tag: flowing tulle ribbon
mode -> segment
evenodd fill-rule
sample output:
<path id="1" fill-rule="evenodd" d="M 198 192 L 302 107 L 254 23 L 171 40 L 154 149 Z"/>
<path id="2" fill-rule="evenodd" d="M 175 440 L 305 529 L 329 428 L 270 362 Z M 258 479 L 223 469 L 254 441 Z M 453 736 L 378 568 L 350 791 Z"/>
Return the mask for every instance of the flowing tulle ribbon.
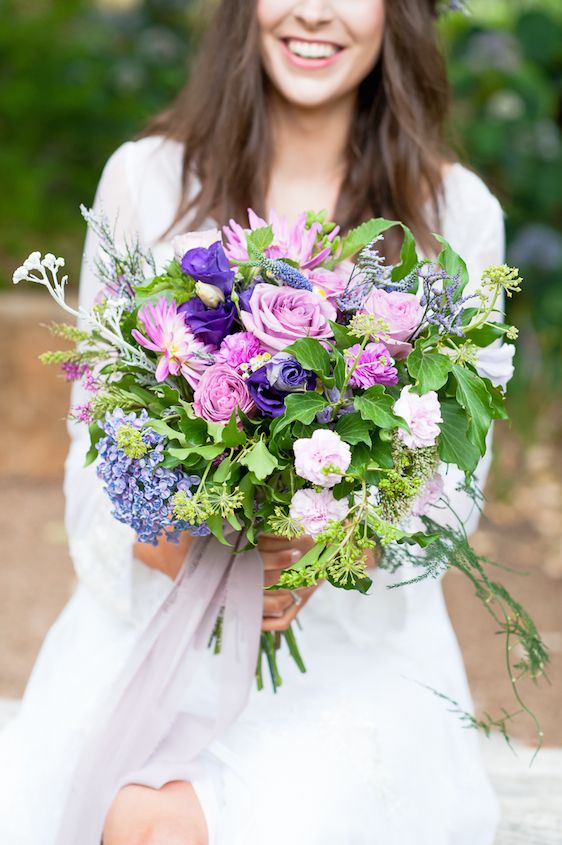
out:
<path id="1" fill-rule="evenodd" d="M 244 709 L 255 675 L 262 608 L 263 564 L 256 550 L 238 555 L 212 538 L 200 538 L 195 541 L 170 592 L 138 640 L 107 700 L 105 715 L 86 742 L 75 770 L 58 834 L 57 845 L 100 845 L 106 814 L 119 788 L 128 781 L 158 787 L 175 776 L 167 777 L 158 761 L 158 750 L 170 735 L 181 759 L 187 765 L 232 723 Z M 206 655 L 221 662 L 215 700 L 204 713 L 197 705 L 198 686 L 194 682 L 198 666 Z M 224 608 L 220 656 L 209 655 L 208 646 L 220 609 Z"/>

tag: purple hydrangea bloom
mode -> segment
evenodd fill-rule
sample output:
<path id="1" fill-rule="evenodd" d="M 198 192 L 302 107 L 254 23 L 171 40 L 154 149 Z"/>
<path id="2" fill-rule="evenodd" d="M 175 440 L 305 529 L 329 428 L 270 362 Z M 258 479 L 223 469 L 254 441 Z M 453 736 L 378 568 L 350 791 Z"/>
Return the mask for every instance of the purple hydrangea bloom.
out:
<path id="1" fill-rule="evenodd" d="M 390 386 L 398 383 L 397 370 L 394 366 L 394 360 L 385 345 L 380 343 L 368 343 L 362 352 L 360 344 L 356 344 L 350 347 L 345 351 L 344 355 L 348 369 L 352 367 L 359 352 L 360 353 L 357 364 L 350 377 L 349 382 L 351 387 L 367 389 L 376 384 Z"/>
<path id="2" fill-rule="evenodd" d="M 209 529 L 205 524 L 193 526 L 173 518 L 172 497 L 181 489 L 189 495 L 192 487 L 201 483 L 198 476 L 190 476 L 178 469 L 171 470 L 162 466 L 164 442 L 165 438 L 145 425 L 148 420 L 147 412 L 125 414 L 121 408 L 107 413 L 104 421 L 100 425 L 106 436 L 100 439 L 97 445 L 99 455 L 97 472 L 113 505 L 113 516 L 136 531 L 139 541 L 156 545 L 161 536 L 172 542 L 177 542 L 181 532 L 188 531 L 196 536 L 209 535 Z M 148 450 L 142 458 L 129 458 L 117 444 L 117 432 L 126 424 L 142 432 L 142 439 Z"/>
<path id="3" fill-rule="evenodd" d="M 228 258 L 219 240 L 208 248 L 198 247 L 190 250 L 182 257 L 181 266 L 183 272 L 193 277 L 195 280 L 215 286 L 221 289 L 223 293 L 227 294 L 231 292 L 235 273 L 230 266 Z"/>
<path id="4" fill-rule="evenodd" d="M 182 314 L 185 322 L 197 338 L 209 345 L 219 346 L 230 332 L 236 317 L 236 307 L 229 297 L 215 308 L 209 308 L 204 305 L 199 298 L 195 297 L 179 306 L 178 313 Z"/>

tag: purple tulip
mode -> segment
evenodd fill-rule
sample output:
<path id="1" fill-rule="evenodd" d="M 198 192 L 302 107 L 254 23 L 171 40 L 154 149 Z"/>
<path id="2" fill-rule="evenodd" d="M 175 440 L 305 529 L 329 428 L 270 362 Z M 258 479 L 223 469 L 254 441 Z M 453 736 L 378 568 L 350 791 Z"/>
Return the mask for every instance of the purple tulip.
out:
<path id="1" fill-rule="evenodd" d="M 190 250 L 182 257 L 181 266 L 183 272 L 191 276 L 198 281 L 218 287 L 226 294 L 230 293 L 235 273 L 230 266 L 228 259 L 221 243 L 217 241 L 208 248 L 198 247 Z"/>
<path id="2" fill-rule="evenodd" d="M 195 297 L 179 306 L 178 311 L 182 316 L 194 335 L 205 343 L 219 347 L 225 337 L 230 333 L 236 316 L 236 308 L 230 297 L 213 309 L 206 307 L 199 298 Z"/>

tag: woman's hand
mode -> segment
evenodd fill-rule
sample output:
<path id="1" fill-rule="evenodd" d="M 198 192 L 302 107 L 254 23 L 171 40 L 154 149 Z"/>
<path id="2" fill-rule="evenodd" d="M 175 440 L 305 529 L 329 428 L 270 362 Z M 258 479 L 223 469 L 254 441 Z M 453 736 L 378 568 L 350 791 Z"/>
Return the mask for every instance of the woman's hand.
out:
<path id="1" fill-rule="evenodd" d="M 134 543 L 133 552 L 134 556 L 148 567 L 162 572 L 175 580 L 180 570 L 194 538 L 185 532 L 180 535 L 178 544 L 169 542 L 164 538 L 159 539 L 157 546 L 138 542 Z"/>
<path id="2" fill-rule="evenodd" d="M 264 583 L 266 587 L 277 583 L 282 571 L 295 563 L 307 551 L 314 545 L 314 540 L 309 537 L 304 537 L 290 541 L 284 538 L 272 535 L 260 535 L 258 542 L 258 550 L 261 554 L 264 565 L 265 575 Z M 318 585 L 293 591 L 281 589 L 277 591 L 265 591 L 262 626 L 262 631 L 281 631 L 286 630 L 315 591 Z M 300 602 L 295 600 L 295 596 L 300 597 Z"/>

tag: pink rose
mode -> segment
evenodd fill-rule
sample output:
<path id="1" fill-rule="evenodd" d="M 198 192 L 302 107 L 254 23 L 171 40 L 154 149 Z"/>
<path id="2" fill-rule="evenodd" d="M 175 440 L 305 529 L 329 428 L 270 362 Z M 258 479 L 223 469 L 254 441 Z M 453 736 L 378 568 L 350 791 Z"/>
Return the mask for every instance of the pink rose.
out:
<path id="1" fill-rule="evenodd" d="M 234 370 L 223 364 L 214 364 L 204 372 L 194 394 L 193 408 L 196 415 L 205 419 L 216 422 L 227 422 L 235 409 L 240 408 L 245 414 L 249 414 L 255 410 L 255 406 L 251 398 L 245 382 Z"/>
<path id="2" fill-rule="evenodd" d="M 222 241 L 222 233 L 217 229 L 213 229 L 199 232 L 191 232 L 175 236 L 171 241 L 175 256 L 179 262 L 188 251 L 197 248 L 208 248 L 218 241 Z"/>
<path id="3" fill-rule="evenodd" d="M 386 343 L 391 353 L 394 358 L 405 358 L 412 350 L 411 344 L 406 342 L 419 326 L 423 318 L 423 309 L 415 295 L 406 293 L 394 292 L 387 292 L 381 289 L 374 288 L 364 302 L 363 309 L 366 313 L 371 314 L 382 319 L 389 327 L 388 335 L 390 339 Z"/>
<path id="4" fill-rule="evenodd" d="M 411 392 L 411 385 L 403 388 L 399 398 L 394 405 L 394 413 L 406 421 L 410 429 L 409 433 L 402 429 L 398 429 L 398 435 L 409 448 L 418 448 L 434 446 L 440 431 L 439 423 L 443 422 L 438 397 L 436 391 L 430 391 L 420 396 Z"/>
<path id="5" fill-rule="evenodd" d="M 258 283 L 254 289 L 249 302 L 250 311 L 242 311 L 241 318 L 246 329 L 259 338 L 268 351 L 281 350 L 296 340 L 307 336 L 319 339 L 326 339 L 333 336 L 328 320 L 336 321 L 336 310 L 326 299 L 312 292 L 287 286 L 281 287 L 265 283 Z"/>
<path id="6" fill-rule="evenodd" d="M 314 289 L 325 296 L 329 300 L 337 299 L 346 289 L 349 279 L 353 270 L 353 264 L 350 262 L 344 262 L 331 270 L 320 267 L 314 269 L 306 274 Z"/>
<path id="7" fill-rule="evenodd" d="M 330 522 L 340 522 L 346 518 L 349 510 L 347 500 L 336 500 L 332 492 L 326 489 L 319 492 L 309 489 L 297 491 L 293 496 L 290 508 L 290 516 L 302 524 L 306 534 L 313 537 L 326 529 Z"/>
<path id="8" fill-rule="evenodd" d="M 331 487 L 338 483 L 350 465 L 351 459 L 351 451 L 349 445 L 343 441 L 337 433 L 328 429 L 318 429 L 313 433 L 312 437 L 295 441 L 293 448 L 295 456 L 295 469 L 298 475 L 321 487 Z M 323 472 L 329 467 L 335 467 L 341 472 Z"/>
<path id="9" fill-rule="evenodd" d="M 423 516 L 427 514 L 431 506 L 437 502 L 441 497 L 444 487 L 444 482 L 442 476 L 437 472 L 419 492 L 412 506 L 412 516 Z"/>

